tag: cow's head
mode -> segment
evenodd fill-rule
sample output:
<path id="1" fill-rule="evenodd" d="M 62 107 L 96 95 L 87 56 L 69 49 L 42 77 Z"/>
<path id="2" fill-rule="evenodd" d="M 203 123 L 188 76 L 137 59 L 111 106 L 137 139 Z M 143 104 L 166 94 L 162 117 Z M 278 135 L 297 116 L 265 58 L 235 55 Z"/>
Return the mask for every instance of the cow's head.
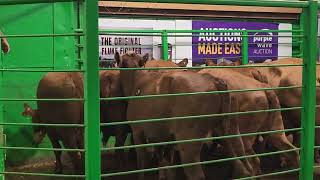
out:
<path id="1" fill-rule="evenodd" d="M 120 55 L 118 52 L 116 52 L 114 57 L 118 65 L 118 67 L 123 68 L 134 68 L 143 67 L 148 60 L 149 59 L 149 55 L 148 53 L 146 54 L 142 57 L 137 54 L 133 52 L 129 52 L 121 56 Z"/>
<path id="2" fill-rule="evenodd" d="M 32 119 L 32 123 L 38 124 L 36 123 L 42 123 L 37 110 L 32 109 L 29 105 L 25 103 L 24 106 L 24 111 L 22 113 L 23 116 L 27 117 L 31 117 Z M 33 138 L 34 142 L 36 145 L 40 144 L 43 140 L 46 134 L 46 132 L 44 126 L 33 126 Z"/>

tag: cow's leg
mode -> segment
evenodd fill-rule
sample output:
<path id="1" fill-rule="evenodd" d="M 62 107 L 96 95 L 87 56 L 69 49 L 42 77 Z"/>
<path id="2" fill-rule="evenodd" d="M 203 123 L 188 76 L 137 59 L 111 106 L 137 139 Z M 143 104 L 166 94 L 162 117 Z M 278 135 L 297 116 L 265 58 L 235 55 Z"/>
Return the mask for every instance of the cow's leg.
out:
<path id="1" fill-rule="evenodd" d="M 253 149 L 253 145 L 255 141 L 255 136 L 245 136 L 244 138 L 243 136 L 243 141 L 245 149 L 246 154 L 249 155 L 255 155 L 255 151 Z M 257 175 L 261 173 L 260 163 L 260 159 L 257 157 L 253 157 L 249 159 L 251 164 L 253 168 L 253 171 L 254 175 Z"/>
<path id="2" fill-rule="evenodd" d="M 178 147 L 178 151 L 180 152 L 181 162 L 183 164 L 189 163 L 200 162 L 200 156 L 202 145 L 202 143 L 193 143 L 189 144 L 179 144 Z M 201 165 L 196 165 L 194 166 L 188 167 L 184 167 L 184 171 L 188 180 L 205 180 L 205 176 L 202 168 Z"/>
<path id="3" fill-rule="evenodd" d="M 72 151 L 68 152 L 70 158 L 73 165 L 74 171 L 76 174 L 81 175 L 84 173 L 84 162 L 82 157 L 81 152 L 77 152 Z M 66 148 L 71 149 L 77 149 L 78 147 L 78 142 L 77 138 L 79 138 L 77 132 L 71 130 L 68 132 L 73 132 L 70 134 L 66 134 L 63 139 L 63 144 Z"/>
<path id="4" fill-rule="evenodd" d="M 103 134 L 102 140 L 103 146 L 106 146 L 109 139 L 110 139 L 111 135 L 110 131 L 108 130 L 111 128 L 107 127 L 103 127 L 101 128 L 102 132 L 102 136 Z"/>
<path id="5" fill-rule="evenodd" d="M 124 146 L 127 135 L 126 129 L 124 128 L 122 127 L 124 126 L 119 126 L 118 128 L 117 126 L 115 132 L 116 138 L 115 146 L 117 147 Z M 124 155 L 125 157 L 124 149 L 117 149 L 116 152 L 117 159 L 119 162 L 119 167 L 124 167 L 127 163 L 125 161 Z"/>
<path id="6" fill-rule="evenodd" d="M 296 147 L 300 147 L 300 133 L 299 132 L 295 132 L 291 135 L 293 136 L 292 139 L 293 139 L 292 144 Z"/>
<path id="7" fill-rule="evenodd" d="M 63 171 L 63 166 L 61 161 L 61 157 L 62 151 L 54 151 L 55 156 L 56 160 L 55 164 L 55 168 L 54 172 L 57 174 L 61 174 Z M 49 135 L 49 138 L 52 144 L 52 147 L 56 149 L 61 149 L 61 146 L 58 140 Z"/>
<path id="8" fill-rule="evenodd" d="M 146 165 L 145 163 L 146 159 L 146 153 L 145 148 L 136 148 L 137 161 L 137 165 L 138 169 L 144 169 Z M 135 131 L 134 127 L 133 129 L 133 133 L 132 134 L 134 142 L 135 145 L 142 144 L 145 142 L 143 132 L 138 130 Z M 142 173 L 139 173 L 139 180 L 144 180 L 144 172 L 140 172 Z"/>
<path id="9" fill-rule="evenodd" d="M 272 146 L 281 151 L 286 150 L 292 150 L 296 148 L 296 147 L 291 144 L 284 132 L 280 132 L 282 133 L 274 133 L 267 135 L 267 143 L 271 143 Z M 283 120 L 280 112 L 271 112 L 268 119 L 267 120 L 271 122 L 271 126 L 270 130 L 276 131 L 277 130 L 282 130 L 284 129 Z M 299 166 L 299 155 L 298 150 L 294 150 L 296 151 L 292 151 L 285 153 L 281 154 L 280 157 L 282 160 L 282 156 L 286 161 L 284 162 L 291 167 L 298 168 Z M 273 106 L 277 108 L 279 107 L 277 106 Z M 271 91 L 265 91 L 268 92 L 273 92 Z M 274 98 L 272 98 L 276 100 L 278 99 Z M 297 138 L 293 138 L 296 139 L 297 141 Z"/>
<path id="10" fill-rule="evenodd" d="M 227 153 L 230 157 L 238 157 L 245 156 L 245 149 L 242 137 L 238 137 L 234 138 L 231 138 L 225 139 L 221 141 L 224 147 L 226 147 Z M 241 160 L 236 160 L 232 161 L 234 169 L 233 172 L 233 177 L 245 177 L 252 176 L 253 174 L 253 170 L 252 166 L 247 158 L 245 158 Z M 231 135 L 240 134 L 239 128 L 236 123 L 228 125 L 224 128 L 216 129 L 216 131 L 218 134 L 218 136 Z M 228 130 L 227 132 L 223 132 L 220 130 L 224 129 Z"/>
<path id="11" fill-rule="evenodd" d="M 295 149 L 295 147 L 291 144 L 287 138 L 284 133 L 277 133 L 273 134 L 270 134 L 267 140 L 270 143 L 276 148 L 281 151 L 284 150 Z M 295 168 L 299 167 L 299 155 L 297 151 L 293 151 L 291 152 L 283 153 L 284 158 L 286 159 L 286 164 L 287 162 L 290 167 L 295 167 Z"/>
<path id="12" fill-rule="evenodd" d="M 315 145 L 318 146 L 320 145 L 320 130 L 318 127 L 315 131 L 316 136 L 315 137 Z M 314 157 L 315 155 L 315 161 L 316 163 L 320 163 L 320 157 L 319 150 L 320 149 L 316 148 L 314 154 L 315 152 Z"/>
<path id="13" fill-rule="evenodd" d="M 175 163 L 174 160 L 175 151 L 172 146 L 168 146 L 164 148 L 163 156 L 162 157 L 160 156 L 159 162 L 159 166 L 162 167 L 173 165 Z M 175 180 L 176 178 L 176 170 L 175 168 L 172 168 L 168 169 L 163 169 L 159 170 L 159 180 Z"/>

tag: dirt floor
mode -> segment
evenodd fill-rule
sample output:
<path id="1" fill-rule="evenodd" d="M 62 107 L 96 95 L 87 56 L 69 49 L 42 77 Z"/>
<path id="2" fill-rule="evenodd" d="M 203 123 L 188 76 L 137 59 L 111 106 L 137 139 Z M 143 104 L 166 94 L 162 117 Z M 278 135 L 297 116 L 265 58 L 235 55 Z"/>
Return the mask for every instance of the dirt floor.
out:
<path id="1" fill-rule="evenodd" d="M 17 167 L 9 167 L 6 169 L 7 171 L 24 172 L 34 172 L 49 173 L 53 173 L 54 165 L 53 159 L 48 159 L 35 162 L 29 162 L 28 164 Z M 102 165 L 103 173 L 131 170 L 135 170 L 135 161 L 133 160 L 129 161 L 123 165 L 122 164 L 120 169 L 118 162 L 120 161 L 116 161 L 114 155 L 110 154 L 104 154 L 102 157 L 103 162 Z M 230 171 L 231 167 L 229 163 L 223 163 L 218 165 L 214 164 L 210 165 L 206 165 L 204 169 L 207 177 L 207 179 L 218 179 L 224 180 L 229 179 Z M 6 175 L 6 180 L 57 180 L 71 180 L 76 178 L 64 178 L 36 176 L 9 175 Z M 276 176 L 261 178 L 261 180 L 293 180 L 298 179 L 298 175 L 296 173 L 292 173 L 288 175 Z M 132 175 L 122 176 L 103 178 L 109 180 L 134 180 L 138 179 L 136 174 Z M 72 172 L 70 167 L 71 165 L 66 156 L 67 155 L 63 155 L 64 170 L 64 174 L 71 174 Z M 147 174 L 146 180 L 157 180 L 157 172 Z M 186 179 L 182 175 L 182 169 L 177 169 L 178 173 L 180 176 L 176 178 L 180 180 Z M 267 164 L 271 161 L 270 160 L 262 159 L 262 163 Z M 267 167 L 263 173 L 272 172 Z M 315 175 L 315 179 L 320 179 L 320 176 Z M 320 174 L 319 172 L 315 174 Z M 320 171 L 320 169 L 317 170 Z"/>

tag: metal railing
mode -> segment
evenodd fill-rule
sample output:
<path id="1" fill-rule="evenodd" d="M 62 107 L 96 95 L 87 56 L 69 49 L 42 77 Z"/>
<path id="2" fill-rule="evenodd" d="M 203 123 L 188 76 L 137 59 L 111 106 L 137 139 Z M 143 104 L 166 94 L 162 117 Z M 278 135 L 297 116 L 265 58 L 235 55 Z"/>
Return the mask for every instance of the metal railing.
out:
<path id="1" fill-rule="evenodd" d="M 84 37 L 83 53 L 84 63 L 84 70 L 69 70 L 73 72 L 79 71 L 84 73 L 84 99 L 31 99 L 1 98 L 0 102 L 7 101 L 84 101 L 85 110 L 84 115 L 84 124 L 43 124 L 21 123 L 9 123 L 3 122 L 3 116 L 0 125 L 25 126 L 64 126 L 83 127 L 85 130 L 85 144 L 84 149 L 62 149 L 44 148 L 10 147 L 2 146 L 0 149 L 19 149 L 32 150 L 34 149 L 46 151 L 50 150 L 67 151 L 79 151 L 85 153 L 85 175 L 63 175 L 40 173 L 7 172 L 4 167 L 0 166 L 0 174 L 8 174 L 42 176 L 69 177 L 84 177 L 90 180 L 100 179 L 101 177 L 105 177 L 160 170 L 164 169 L 207 164 L 246 158 L 273 155 L 293 151 L 300 149 L 301 153 L 301 164 L 300 168 L 290 170 L 286 171 L 255 176 L 256 178 L 300 171 L 300 180 L 313 179 L 314 161 L 314 148 L 319 148 L 314 146 L 315 114 L 316 104 L 315 99 L 316 65 L 315 61 L 317 54 L 317 15 L 318 3 L 314 1 L 276 1 L 270 0 L 252 1 L 244 0 L 240 1 L 226 0 L 174 0 L 176 1 L 162 0 L 155 1 L 149 0 L 140 0 L 142 2 L 190 3 L 259 6 L 296 7 L 303 8 L 303 15 L 305 19 L 303 31 L 304 35 L 295 35 L 303 38 L 303 57 L 304 61 L 303 66 L 303 82 L 301 86 L 255 89 L 247 89 L 228 91 L 202 92 L 193 93 L 171 94 L 141 96 L 123 97 L 99 98 L 98 39 L 98 0 L 84 0 L 84 22 L 83 33 L 78 31 L 73 34 L 61 34 L 23 35 L 0 36 L 0 38 L 4 37 L 13 38 L 29 37 L 68 36 Z M 263 112 L 301 110 L 302 116 L 302 127 L 276 131 L 271 131 L 261 132 L 196 139 L 179 140 L 169 142 L 153 143 L 110 148 L 100 148 L 100 110 L 99 105 L 101 100 L 110 100 L 108 101 L 154 98 L 158 98 L 172 96 L 187 96 L 201 94 L 213 94 L 231 92 L 235 93 L 239 92 L 292 89 L 294 88 L 302 88 L 303 96 L 303 103 L 301 107 L 296 107 L 243 112 L 236 112 L 221 114 L 213 114 L 193 116 L 150 119 L 131 121 L 125 121 L 113 123 L 102 123 L 101 126 L 107 126 L 125 124 L 154 122 L 174 120 L 185 120 L 189 119 L 240 114 L 246 114 Z M 206 161 L 172 166 L 103 174 L 101 176 L 101 169 L 100 165 L 101 157 L 101 151 L 107 151 L 119 149 L 139 148 L 153 146 L 204 141 L 244 136 L 260 135 L 270 133 L 300 131 L 302 131 L 302 144 L 300 148 L 289 150 L 259 154 L 248 156 Z M 220 31 L 176 30 L 163 30 L 155 31 L 149 30 L 145 31 L 141 30 L 107 30 L 100 33 L 109 35 L 116 34 L 133 34 L 158 36 L 162 36 L 163 59 L 168 60 L 168 37 L 189 33 L 193 34 L 203 32 L 222 32 Z M 253 31 L 248 30 L 246 31 L 241 31 L 242 41 L 242 60 L 243 64 L 248 64 L 248 38 Z M 34 0 L 30 1 L 24 0 L 2 0 L 0 5 L 6 5 L 34 3 L 69 2 L 68 0 L 46 0 Z M 12 69 L 6 69 L 1 67 L 0 71 L 25 72 L 45 72 L 40 70 Z M 185 67 L 181 68 L 143 68 L 144 70 L 179 69 L 201 69 L 205 67 Z M 105 70 L 123 70 L 128 71 L 142 69 L 140 68 L 102 68 Z M 248 68 L 248 66 L 235 67 L 231 66 L 208 67 L 211 68 Z M 255 67 L 266 68 L 275 67 L 272 65 L 258 65 L 249 67 Z M 284 67 L 295 66 L 302 66 L 298 65 L 283 64 L 285 65 L 278 65 Z M 53 72 L 63 72 L 66 70 L 53 70 Z M 277 30 L 276 32 L 294 32 Z M 240 178 L 243 179 L 250 179 L 254 177 Z"/>

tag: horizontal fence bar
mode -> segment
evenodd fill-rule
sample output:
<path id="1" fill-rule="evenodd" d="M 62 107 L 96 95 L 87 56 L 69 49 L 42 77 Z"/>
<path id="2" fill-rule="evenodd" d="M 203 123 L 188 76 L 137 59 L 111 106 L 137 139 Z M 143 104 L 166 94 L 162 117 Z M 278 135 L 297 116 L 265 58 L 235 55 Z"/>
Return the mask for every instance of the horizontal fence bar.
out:
<path id="1" fill-rule="evenodd" d="M 301 41 L 299 42 L 277 43 L 248 43 L 248 45 L 267 44 L 278 45 L 286 45 L 299 44 L 303 42 Z M 157 47 L 160 45 L 158 44 L 145 44 L 141 45 L 125 45 L 125 47 Z M 186 42 L 183 44 L 171 44 L 172 47 L 191 46 L 198 46 L 199 44 L 191 44 Z M 122 47 L 122 45 L 104 45 L 107 47 Z M 230 43 L 226 42 L 225 43 L 221 43 L 221 47 L 226 46 Z M 252 57 L 266 57 L 264 56 L 249 56 Z M 209 42 L 206 44 L 210 44 L 213 42 Z M 274 56 L 275 57 L 282 57 L 280 56 Z M 236 57 L 234 56 L 230 57 L 232 58 Z M 268 56 L 268 57 L 272 57 L 272 56 Z M 287 56 L 285 57 L 289 57 L 291 56 Z M 203 43 L 199 43 L 201 44 Z M 220 58 L 222 58 L 221 56 Z"/>
<path id="2" fill-rule="evenodd" d="M 81 33 L 67 33 L 63 34 L 34 34 L 26 35 L 28 34 L 24 35 L 0 35 L 0 38 L 15 38 L 30 37 L 59 37 L 74 36 L 82 36 L 85 34 Z"/>
<path id="3" fill-rule="evenodd" d="M 231 33 L 239 33 L 243 32 L 254 33 L 258 32 L 261 33 L 273 32 L 282 33 L 290 32 L 295 33 L 303 32 L 303 30 L 204 30 L 180 30 L 176 29 L 178 30 L 165 30 L 168 33 L 210 33 L 222 33 L 220 32 L 226 33 L 224 32 Z M 153 30 L 137 29 L 133 30 L 113 29 L 108 29 L 104 30 L 99 30 L 99 33 L 122 33 L 127 34 L 135 33 L 139 34 L 148 33 L 162 33 L 164 30 Z"/>
<path id="4" fill-rule="evenodd" d="M 0 71 L 9 72 L 84 72 L 84 70 L 73 69 L 67 70 L 69 69 L 64 69 L 58 70 L 60 69 L 44 70 L 40 70 L 29 68 L 31 69 L 0 69 Z"/>
<path id="5" fill-rule="evenodd" d="M 288 87 L 280 87 L 270 88 L 250 89 L 235 90 L 219 91 L 197 92 L 189 93 L 166 94 L 153 95 L 137 96 L 118 97 L 104 98 L 100 98 L 100 100 L 105 101 L 125 100 L 136 99 L 142 99 L 151 98 L 164 97 L 179 96 L 198 95 L 214 94 L 231 93 L 249 92 L 256 91 L 275 90 L 291 89 L 302 88 L 302 86 L 290 86 Z M 52 99 L 42 98 L 0 98 L 0 101 L 59 101 L 63 102 L 68 101 L 85 101 L 85 99 L 81 98 Z"/>
<path id="6" fill-rule="evenodd" d="M 260 110 L 252 111 L 234 112 L 229 113 L 213 114 L 202 115 L 190 116 L 183 116 L 175 117 L 163 118 L 159 118 L 140 120 L 125 121 L 119 122 L 105 123 L 101 123 L 101 126 L 121 125 L 128 124 L 134 124 L 147 123 L 158 122 L 174 120 L 196 119 L 197 119 L 213 117 L 227 116 L 234 115 L 241 115 L 258 113 L 269 112 L 282 111 L 299 110 L 303 108 L 301 107 L 292 107 L 290 108 L 284 108 L 274 109 Z"/>
<path id="7" fill-rule="evenodd" d="M 4 146 L 0 146 L 0 149 L 11 150 L 31 150 L 46 151 L 58 151 L 73 152 L 85 152 L 85 149 L 72 149 L 56 148 L 41 148 L 25 147 L 12 147 Z"/>
<path id="8" fill-rule="evenodd" d="M 65 128 L 70 127 L 85 127 L 85 125 L 83 124 L 55 124 L 39 123 L 12 123 L 0 122 L 0 125 L 9 126 L 41 126 L 56 127 L 67 127 Z"/>
<path id="9" fill-rule="evenodd" d="M 4 172 L 0 172 L 0 174 L 11 175 L 28 176 L 35 176 L 52 177 L 69 178 L 83 178 L 86 176 L 84 175 L 75 175 L 59 174 L 53 174 L 43 173 L 39 173 L 23 172 L 16 172 L 10 171 L 6 171 Z"/>
<path id="10" fill-rule="evenodd" d="M 30 4 L 43 3 L 47 3 L 62 2 L 69 2 L 80 1 L 78 0 L 1 0 L 0 3 L 0 5 L 10 5 L 25 4 Z"/>
<path id="11" fill-rule="evenodd" d="M 157 171 L 165 169 L 171 169 L 183 167 L 187 167 L 199 165 L 213 164 L 214 163 L 224 162 L 242 159 L 248 158 L 259 157 L 267 156 L 272 155 L 279 154 L 296 151 L 300 149 L 301 148 L 296 148 L 294 149 L 286 150 L 274 152 L 264 153 L 252 155 L 235 157 L 222 159 L 205 161 L 199 162 L 190 163 L 186 164 L 176 165 L 162 167 L 143 169 L 135 170 L 122 172 L 110 173 L 106 174 L 102 174 L 101 177 L 107 177 L 124 175 L 133 174 L 144 172 L 148 172 Z"/>
<path id="12" fill-rule="evenodd" d="M 160 94 L 152 95 L 134 96 L 118 97 L 100 98 L 100 100 L 114 101 L 115 100 L 131 100 L 142 99 L 153 98 L 179 96 L 199 95 L 217 94 L 230 93 L 235 93 L 248 92 L 259 91 L 274 90 L 293 89 L 302 88 L 302 86 L 290 86 L 286 87 L 282 87 L 266 88 L 248 89 L 233 90 L 217 91 L 196 92 L 189 93 L 185 93 L 167 94 Z"/>
<path id="13" fill-rule="evenodd" d="M 247 0 L 237 0 L 239 1 L 233 0 L 126 0 L 121 2 L 137 2 L 164 3 L 172 3 L 193 4 L 200 4 L 221 5 L 230 5 L 251 6 L 260 6 L 279 7 L 284 7 L 299 8 L 308 7 L 309 4 L 308 1 L 287 0 L 261 0 L 257 1 Z M 115 0 L 110 0 L 113 1 Z"/>
<path id="14" fill-rule="evenodd" d="M 173 145 L 187 143 L 200 142 L 217 140 L 233 138 L 238 137 L 252 136 L 261 135 L 272 134 L 276 133 L 285 132 L 299 131 L 303 128 L 294 128 L 292 129 L 277 130 L 271 131 L 258 132 L 241 134 L 233 135 L 228 135 L 216 137 L 200 138 L 196 139 L 180 140 L 164 142 L 154 143 L 143 144 L 133 145 L 124 146 L 107 148 L 101 148 L 102 151 L 111 151 L 120 149 L 124 149 L 141 148 L 154 146 Z"/>
<path id="15" fill-rule="evenodd" d="M 203 67 L 199 66 L 193 67 L 154 67 L 136 68 L 100 68 L 100 70 L 120 70 L 124 71 L 135 70 L 175 70 L 182 69 L 180 70 L 191 69 L 206 69 L 223 68 L 221 69 L 228 68 L 263 68 L 282 67 L 301 67 L 304 65 L 300 64 L 279 64 L 277 65 L 249 65 L 231 66 L 207 66 Z M 0 70 L 1 72 L 1 68 Z"/>
<path id="16" fill-rule="evenodd" d="M 273 36 L 267 35 L 212 35 L 202 35 L 194 34 L 186 35 L 188 34 L 182 35 L 172 34 L 168 34 L 167 37 L 278 37 L 282 38 L 287 37 L 287 38 L 294 37 L 304 37 L 304 35 L 271 35 Z M 102 35 L 119 36 L 161 36 L 161 34 L 137 34 L 139 33 L 134 34 L 130 33 L 131 34 L 117 33 L 101 33 L 98 35 Z"/>
<path id="17" fill-rule="evenodd" d="M 230 59 L 237 60 L 236 58 L 242 58 L 242 56 L 238 55 L 240 56 L 234 56 L 230 57 L 226 56 L 212 57 L 209 59 L 213 60 L 224 59 L 222 58 L 226 59 Z M 197 60 L 205 60 L 209 58 L 197 58 L 187 57 L 183 57 L 185 58 L 181 58 L 171 59 L 173 60 L 171 61 L 182 60 L 186 58 L 190 61 Z M 116 61 L 112 58 L 105 58 L 98 61 L 101 61 L 99 62 L 106 61 L 114 62 Z M 274 57 L 289 58 L 293 58 L 290 56 L 268 56 L 268 58 Z M 250 56 L 250 58 L 260 57 L 264 57 L 262 58 L 268 59 L 264 56 Z M 254 63 L 257 64 L 261 64 L 259 63 Z M 320 64 L 318 64 L 316 65 L 320 65 Z M 208 66 L 207 66 L 205 67 L 210 67 Z M 129 45 L 128 47 L 130 47 Z M 299 56 L 301 56 L 300 54 Z M 160 60 L 162 60 L 161 58 Z M 251 63 L 250 65 L 252 65 Z M 102 67 L 101 69 L 103 69 Z"/>
<path id="18" fill-rule="evenodd" d="M 0 101 L 64 101 L 62 102 L 67 101 L 83 101 L 86 99 L 80 98 L 71 98 L 67 99 L 69 98 L 63 99 L 50 99 L 40 98 L 42 99 L 36 98 L 0 98 Z"/>

